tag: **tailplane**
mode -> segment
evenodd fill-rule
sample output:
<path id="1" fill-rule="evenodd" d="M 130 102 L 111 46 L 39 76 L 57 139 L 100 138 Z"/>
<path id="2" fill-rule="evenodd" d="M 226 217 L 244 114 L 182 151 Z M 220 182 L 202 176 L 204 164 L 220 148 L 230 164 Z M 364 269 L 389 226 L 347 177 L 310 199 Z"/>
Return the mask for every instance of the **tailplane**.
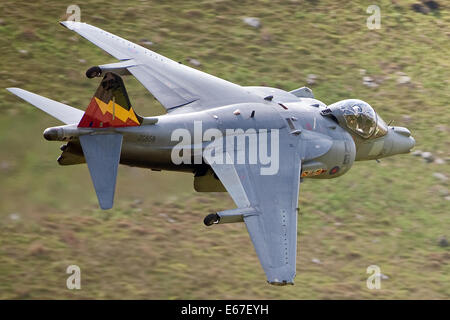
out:
<path id="1" fill-rule="evenodd" d="M 101 209 L 110 209 L 113 205 L 118 166 L 120 161 L 123 136 L 112 128 L 121 127 L 141 126 L 143 118 L 136 114 L 132 107 L 123 82 L 120 76 L 109 71 L 104 77 L 84 113 L 80 110 L 18 88 L 8 88 L 9 91 L 68 125 L 45 129 L 44 136 L 47 140 L 70 141 L 62 148 L 63 154 L 57 162 L 64 164 L 83 163 L 83 156 L 87 163 Z M 77 138 L 81 146 L 82 152 L 78 146 Z M 70 151 L 73 148 L 75 152 Z M 155 123 L 154 119 L 151 124 Z"/>
<path id="2" fill-rule="evenodd" d="M 47 98 L 33 93 L 19 88 L 7 88 L 8 91 L 38 108 L 57 119 L 66 124 L 71 124 L 79 122 L 83 115 L 83 111 L 53 100 Z"/>

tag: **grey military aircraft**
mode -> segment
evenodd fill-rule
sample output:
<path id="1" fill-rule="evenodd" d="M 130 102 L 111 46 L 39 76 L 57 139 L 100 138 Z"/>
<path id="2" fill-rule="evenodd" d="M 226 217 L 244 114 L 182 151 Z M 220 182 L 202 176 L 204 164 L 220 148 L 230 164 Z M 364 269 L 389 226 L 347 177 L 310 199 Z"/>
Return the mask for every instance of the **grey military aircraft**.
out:
<path id="1" fill-rule="evenodd" d="M 122 38 L 85 23 L 66 21 L 60 23 L 95 44 L 120 61 L 89 68 L 86 73 L 88 78 L 103 77 L 99 86 L 85 112 L 18 88 L 8 88 L 9 91 L 66 124 L 46 129 L 43 136 L 48 140 L 68 142 L 61 147 L 62 153 L 57 161 L 61 165 L 87 163 L 101 209 L 110 209 L 113 203 L 118 164 L 161 170 L 168 170 L 194 173 L 194 189 L 201 192 L 228 191 L 237 208 L 206 215 L 204 222 L 207 226 L 224 223 L 244 222 L 269 283 L 277 285 L 292 284 L 296 273 L 297 222 L 299 186 L 303 179 L 331 179 L 342 175 L 350 169 L 355 161 L 372 160 L 408 152 L 414 147 L 415 141 L 407 128 L 387 125 L 368 103 L 354 99 L 339 101 L 328 106 L 316 99 L 309 88 L 304 87 L 288 92 L 276 88 L 238 85 L 181 64 Z M 168 113 L 160 116 L 140 117 L 133 109 L 121 77 L 129 75 L 134 76 L 161 104 Z"/>

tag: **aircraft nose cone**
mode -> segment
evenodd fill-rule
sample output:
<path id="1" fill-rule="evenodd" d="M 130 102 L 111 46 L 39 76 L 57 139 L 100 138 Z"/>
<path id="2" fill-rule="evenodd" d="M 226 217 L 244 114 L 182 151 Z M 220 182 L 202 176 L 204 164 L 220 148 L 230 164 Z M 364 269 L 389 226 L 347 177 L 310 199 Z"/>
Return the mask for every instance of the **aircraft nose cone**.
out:
<path id="1" fill-rule="evenodd" d="M 402 127 L 393 127 L 389 135 L 388 139 L 392 147 L 388 153 L 391 155 L 409 153 L 415 145 L 415 140 L 412 136 L 410 131 L 406 128 Z"/>

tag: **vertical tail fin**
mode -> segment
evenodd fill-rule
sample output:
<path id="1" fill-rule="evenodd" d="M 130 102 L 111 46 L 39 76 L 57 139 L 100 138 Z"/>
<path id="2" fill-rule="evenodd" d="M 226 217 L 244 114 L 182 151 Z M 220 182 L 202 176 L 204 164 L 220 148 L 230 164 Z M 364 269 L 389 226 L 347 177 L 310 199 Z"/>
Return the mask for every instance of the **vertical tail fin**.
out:
<path id="1" fill-rule="evenodd" d="M 135 113 L 132 107 L 122 79 L 120 76 L 111 72 L 106 73 L 94 95 L 86 111 L 77 127 L 99 128 L 116 127 L 139 126 L 142 122 L 143 119 Z"/>
<path id="2" fill-rule="evenodd" d="M 112 208 L 113 205 L 118 166 L 120 161 L 120 157 L 122 144 L 122 135 L 118 134 L 99 134 L 95 135 L 85 135 L 80 137 L 80 141 L 83 151 L 90 173 L 94 188 L 96 192 L 100 207 L 105 210 Z"/>
<path id="3" fill-rule="evenodd" d="M 80 136 L 80 142 L 90 173 L 101 209 L 110 209 L 113 205 L 118 166 L 120 161 L 122 142 L 123 138 L 121 134 L 100 132 L 95 131 L 92 134 Z M 99 128 L 137 126 L 141 124 L 143 119 L 134 112 L 128 97 L 123 81 L 119 75 L 110 72 L 105 74 L 88 107 L 77 127 L 94 128 Z"/>

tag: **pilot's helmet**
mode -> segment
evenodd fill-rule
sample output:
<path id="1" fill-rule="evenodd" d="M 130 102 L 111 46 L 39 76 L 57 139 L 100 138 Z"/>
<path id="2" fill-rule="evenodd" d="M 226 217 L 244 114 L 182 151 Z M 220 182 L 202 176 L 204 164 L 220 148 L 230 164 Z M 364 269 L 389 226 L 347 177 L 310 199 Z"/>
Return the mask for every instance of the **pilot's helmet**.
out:
<path id="1" fill-rule="evenodd" d="M 340 101 L 329 106 L 323 113 L 325 115 L 333 115 L 341 126 L 348 128 L 352 132 L 366 139 L 372 136 L 375 132 L 377 128 L 377 115 L 372 107 L 367 103 L 363 101 L 354 99 Z"/>

